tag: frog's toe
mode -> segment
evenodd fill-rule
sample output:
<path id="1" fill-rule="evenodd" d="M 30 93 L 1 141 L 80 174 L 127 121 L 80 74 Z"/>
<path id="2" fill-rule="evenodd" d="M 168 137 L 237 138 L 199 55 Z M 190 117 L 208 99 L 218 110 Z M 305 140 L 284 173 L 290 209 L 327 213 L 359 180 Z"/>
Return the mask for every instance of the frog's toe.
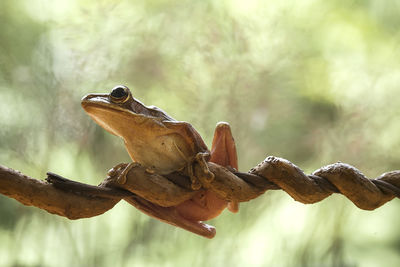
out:
<path id="1" fill-rule="evenodd" d="M 199 190 L 202 186 L 202 185 L 198 179 L 194 179 L 193 181 L 192 179 L 191 188 L 194 190 Z"/>
<path id="2" fill-rule="evenodd" d="M 126 175 L 122 174 L 124 175 L 120 175 L 117 179 L 117 182 L 120 184 L 125 184 L 127 180 Z"/>
<path id="3" fill-rule="evenodd" d="M 210 154 L 209 152 L 200 152 L 195 155 L 195 160 L 200 163 L 201 162 L 206 162 L 206 159 L 209 158 Z"/>
<path id="4" fill-rule="evenodd" d="M 155 173 L 155 168 L 147 168 L 145 169 L 146 173 L 153 174 Z"/>
<path id="5" fill-rule="evenodd" d="M 140 164 L 136 162 L 132 162 L 128 164 L 127 165 L 119 175 L 117 179 L 117 182 L 120 184 L 125 184 L 127 181 L 126 175 L 131 169 L 135 167 L 140 166 Z"/>
<path id="6" fill-rule="evenodd" d="M 204 179 L 207 183 L 211 183 L 214 180 L 215 176 L 213 173 L 208 170 L 206 171 L 205 169 L 204 175 L 205 173 L 204 178 Z"/>
<path id="7" fill-rule="evenodd" d="M 117 176 L 120 172 L 124 170 L 128 164 L 126 163 L 121 163 L 119 164 L 118 164 L 109 170 L 107 173 L 108 176 L 111 177 Z"/>

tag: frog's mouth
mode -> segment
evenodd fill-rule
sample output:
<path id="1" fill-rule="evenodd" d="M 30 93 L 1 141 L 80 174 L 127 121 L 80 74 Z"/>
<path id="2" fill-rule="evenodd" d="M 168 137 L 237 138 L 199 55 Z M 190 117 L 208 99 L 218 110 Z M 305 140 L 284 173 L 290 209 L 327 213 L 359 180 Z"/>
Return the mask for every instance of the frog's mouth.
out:
<path id="1" fill-rule="evenodd" d="M 128 130 L 126 126 L 129 125 L 136 125 L 144 123 L 148 117 L 144 115 L 136 113 L 126 108 L 110 102 L 108 94 L 92 94 L 86 96 L 82 99 L 81 104 L 86 113 L 98 124 L 106 130 L 111 133 L 117 136 L 123 137 Z"/>

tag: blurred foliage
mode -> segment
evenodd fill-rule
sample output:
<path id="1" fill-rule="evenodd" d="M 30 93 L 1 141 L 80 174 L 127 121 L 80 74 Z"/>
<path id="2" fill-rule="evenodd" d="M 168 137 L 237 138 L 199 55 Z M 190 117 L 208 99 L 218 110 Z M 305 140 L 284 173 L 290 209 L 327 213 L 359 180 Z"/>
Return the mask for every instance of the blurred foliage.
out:
<path id="1" fill-rule="evenodd" d="M 0 163 L 35 177 L 45 177 L 45 171 L 52 171 L 68 177 L 95 184 L 104 178 L 107 170 L 117 163 L 130 161 L 121 141 L 102 130 L 86 116 L 80 106 L 80 98 L 90 92 L 108 92 L 115 84 L 125 84 L 131 88 L 135 96 L 146 104 L 159 106 L 177 119 L 191 122 L 209 144 L 216 122 L 223 120 L 231 123 L 238 147 L 241 170 L 246 171 L 269 155 L 284 157 L 308 171 L 339 160 L 354 165 L 371 178 L 400 166 L 400 48 L 400 0 L 330 1 L 315 0 L 293 1 L 179 1 L 175 0 L 143 1 L 1 0 L 0 7 Z M 106 214 L 95 218 L 73 221 L 23 206 L 11 199 L 0 196 L 0 266 L 326 266 L 400 266 L 400 230 L 397 226 L 399 203 L 395 200 L 372 212 L 359 210 L 341 196 L 333 196 L 321 203 L 308 206 L 293 202 L 284 192 L 269 192 L 257 199 L 241 205 L 239 214 L 224 213 L 212 222 L 219 229 L 216 239 L 208 240 L 149 218 L 123 202 Z"/>

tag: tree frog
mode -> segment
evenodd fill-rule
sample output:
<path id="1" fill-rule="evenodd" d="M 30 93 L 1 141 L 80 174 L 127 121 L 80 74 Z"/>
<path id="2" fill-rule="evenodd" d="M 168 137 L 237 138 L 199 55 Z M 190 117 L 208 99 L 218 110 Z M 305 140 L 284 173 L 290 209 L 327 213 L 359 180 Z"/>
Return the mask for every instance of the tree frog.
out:
<path id="1" fill-rule="evenodd" d="M 125 86 L 120 85 L 113 88 L 109 94 L 90 94 L 84 97 L 81 102 L 82 106 L 92 119 L 107 131 L 122 138 L 126 148 L 133 162 L 136 162 L 147 168 L 149 172 L 155 172 L 162 175 L 179 170 L 186 170 L 190 177 L 193 189 L 198 191 L 193 198 L 173 207 L 184 219 L 192 221 L 206 221 L 219 215 L 226 207 L 233 212 L 238 212 L 238 204 L 221 199 L 211 190 L 201 187 L 200 180 L 212 181 L 213 175 L 208 169 L 206 162 L 210 161 L 226 167 L 238 168 L 236 149 L 234 140 L 228 123 L 218 123 L 214 135 L 211 151 L 210 152 L 200 135 L 191 124 L 173 119 L 162 110 L 154 106 L 146 106 L 141 102 L 133 97 L 131 91 Z M 201 171 L 197 171 L 193 166 L 197 162 L 201 167 Z M 123 179 L 119 182 L 124 183 Z"/>

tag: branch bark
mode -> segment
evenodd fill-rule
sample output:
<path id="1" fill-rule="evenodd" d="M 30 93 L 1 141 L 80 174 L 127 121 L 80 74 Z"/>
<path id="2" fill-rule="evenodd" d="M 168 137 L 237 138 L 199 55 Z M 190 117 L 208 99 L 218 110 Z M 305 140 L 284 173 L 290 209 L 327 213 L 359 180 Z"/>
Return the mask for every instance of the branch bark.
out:
<path id="1" fill-rule="evenodd" d="M 0 166 L 0 193 L 15 199 L 25 205 L 35 206 L 51 213 L 73 219 L 92 217 L 102 214 L 113 207 L 122 198 L 143 212 L 162 221 L 182 228 L 211 239 L 215 234 L 215 230 L 212 226 L 199 222 L 188 221 L 180 216 L 175 210 L 175 206 L 193 197 L 197 193 L 190 188 L 190 178 L 178 172 L 163 176 L 154 173 L 150 173 L 143 167 L 138 164 L 133 165 L 128 172 L 123 172 L 128 164 L 119 164 L 109 171 L 107 178 L 98 186 L 89 185 L 69 180 L 48 172 L 47 182 L 34 179 L 11 169 Z M 368 179 L 359 170 L 349 165 L 340 162 L 323 167 L 317 170 L 310 175 L 306 175 L 301 169 L 285 159 L 270 156 L 247 173 L 236 172 L 213 163 L 209 162 L 208 167 L 215 177 L 211 183 L 203 186 L 214 191 L 219 197 L 228 201 L 244 202 L 255 198 L 267 191 L 281 189 L 287 193 L 295 200 L 307 204 L 315 203 L 324 199 L 333 193 L 339 193 L 344 195 L 358 207 L 367 210 L 373 210 L 396 197 L 400 198 L 400 171 L 387 172 L 375 179 Z M 121 175 L 125 175 L 125 183 L 120 184 L 118 179 Z"/>
<path id="2" fill-rule="evenodd" d="M 47 211 L 50 213 L 66 217 L 70 219 L 75 219 L 91 217 L 99 215 L 114 207 L 117 202 L 122 198 L 114 197 L 107 197 L 95 196 L 88 194 L 83 194 L 85 186 L 81 185 L 81 191 L 67 191 L 58 189 L 50 183 L 32 178 L 12 169 L 0 165 L 0 193 L 14 199 L 27 206 L 34 206 Z M 102 192 L 101 187 L 98 191 Z M 113 192 L 108 195 L 112 196 Z"/>

